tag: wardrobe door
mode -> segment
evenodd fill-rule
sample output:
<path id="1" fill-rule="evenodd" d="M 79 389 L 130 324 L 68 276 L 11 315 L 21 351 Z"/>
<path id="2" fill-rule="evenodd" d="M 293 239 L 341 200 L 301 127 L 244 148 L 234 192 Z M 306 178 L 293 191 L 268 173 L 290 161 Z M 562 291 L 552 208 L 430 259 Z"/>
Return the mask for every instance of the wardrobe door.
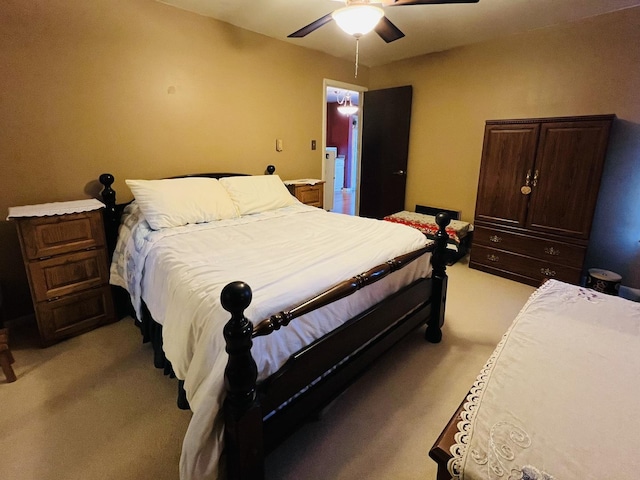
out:
<path id="1" fill-rule="evenodd" d="M 501 224 L 516 227 L 525 227 L 527 208 L 529 196 L 527 182 L 532 182 L 532 176 L 539 130 L 539 123 L 519 124 L 514 124 L 486 124 L 485 133 L 476 206 L 476 213 L 475 220 Z"/>
<path id="2" fill-rule="evenodd" d="M 542 124 L 538 149 L 532 181 L 532 190 L 526 226 L 532 230 L 586 240 L 589 236 L 592 218 L 596 203 L 610 125 L 610 121 L 580 121 Z"/>

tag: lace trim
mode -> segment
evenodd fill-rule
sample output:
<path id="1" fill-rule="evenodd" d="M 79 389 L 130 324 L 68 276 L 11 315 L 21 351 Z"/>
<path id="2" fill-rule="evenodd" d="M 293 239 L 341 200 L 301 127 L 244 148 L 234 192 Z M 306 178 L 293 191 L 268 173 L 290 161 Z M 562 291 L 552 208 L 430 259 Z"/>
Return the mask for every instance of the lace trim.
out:
<path id="1" fill-rule="evenodd" d="M 450 451 L 453 456 L 449 461 L 447 465 L 448 470 L 453 480 L 461 480 L 462 470 L 469 446 L 470 438 L 470 434 L 473 428 L 478 407 L 483 397 L 485 388 L 488 382 L 496 362 L 516 322 L 514 321 L 507 331 L 503 336 L 490 357 L 484 366 L 470 390 L 460 415 L 461 419 L 457 425 L 458 431 L 454 437 L 454 444 L 450 447 Z M 532 302 L 542 293 L 549 289 L 556 282 L 549 280 L 532 293 L 525 305 L 524 305 L 515 319 L 519 318 L 529 307 Z M 473 455 L 477 455 L 477 452 L 468 452 Z M 481 459 L 477 458 L 476 462 Z"/>

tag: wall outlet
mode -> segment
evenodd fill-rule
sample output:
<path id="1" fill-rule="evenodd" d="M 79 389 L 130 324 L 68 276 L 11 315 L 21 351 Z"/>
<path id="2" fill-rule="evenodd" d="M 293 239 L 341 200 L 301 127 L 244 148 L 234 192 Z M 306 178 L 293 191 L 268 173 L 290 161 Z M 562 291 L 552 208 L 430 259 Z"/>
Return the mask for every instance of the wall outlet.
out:
<path id="1" fill-rule="evenodd" d="M 316 140 L 311 140 L 311 150 L 316 150 Z"/>

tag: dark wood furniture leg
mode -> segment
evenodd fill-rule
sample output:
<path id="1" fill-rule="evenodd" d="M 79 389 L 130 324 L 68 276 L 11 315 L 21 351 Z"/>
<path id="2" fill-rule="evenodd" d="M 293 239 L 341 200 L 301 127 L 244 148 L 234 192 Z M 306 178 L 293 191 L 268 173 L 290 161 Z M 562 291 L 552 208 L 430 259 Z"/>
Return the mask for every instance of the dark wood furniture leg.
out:
<path id="1" fill-rule="evenodd" d="M 14 363 L 14 359 L 8 344 L 9 338 L 8 329 L 0 329 L 0 368 L 2 368 L 7 383 L 15 382 L 17 378 L 15 374 L 11 365 Z"/>
<path id="2" fill-rule="evenodd" d="M 433 343 L 440 343 L 442 336 L 441 328 L 444 322 L 448 277 L 446 273 L 447 257 L 447 249 L 448 235 L 445 230 L 450 221 L 449 215 L 445 213 L 439 213 L 436 217 L 436 222 L 440 228 L 436 234 L 434 251 L 432 261 L 433 270 L 432 275 L 433 280 L 431 298 L 431 316 L 430 320 L 427 324 L 425 335 L 426 340 Z"/>
<path id="3" fill-rule="evenodd" d="M 264 478 L 264 456 L 262 424 L 262 412 L 257 400 L 256 389 L 257 367 L 251 353 L 253 325 L 244 315 L 244 311 L 250 304 L 252 297 L 251 289 L 244 282 L 234 282 L 227 285 L 221 293 L 221 302 L 224 309 L 230 312 L 232 316 L 223 331 L 226 343 L 226 350 L 229 357 L 225 372 L 225 384 L 227 395 L 224 403 L 225 423 L 225 438 L 227 454 L 227 475 L 229 479 L 251 479 Z"/>

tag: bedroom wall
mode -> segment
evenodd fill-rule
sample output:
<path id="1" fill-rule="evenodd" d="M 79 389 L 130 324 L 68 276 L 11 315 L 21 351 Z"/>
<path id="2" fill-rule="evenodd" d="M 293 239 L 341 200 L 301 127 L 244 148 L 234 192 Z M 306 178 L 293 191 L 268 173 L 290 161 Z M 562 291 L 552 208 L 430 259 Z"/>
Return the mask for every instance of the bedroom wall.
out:
<path id="1" fill-rule="evenodd" d="M 322 145 L 323 78 L 354 83 L 352 62 L 344 61 L 149 0 L 34 0 L 0 2 L 0 154 L 3 158 L 0 173 L 0 275 L 10 318 L 31 312 L 32 308 L 14 224 L 4 221 L 9 206 L 85 198 L 99 193 L 98 176 L 107 170 L 116 176 L 115 188 L 121 201 L 131 199 L 124 178 L 159 178 L 188 172 L 231 171 L 262 174 L 267 164 L 275 164 L 282 178 L 321 177 L 322 149 L 310 150 L 312 138 Z M 366 86 L 369 69 L 362 67 L 357 80 Z M 275 152 L 275 138 L 283 139 L 283 152 Z"/>
<path id="2" fill-rule="evenodd" d="M 485 120 L 490 119 L 545 117 L 616 113 L 617 117 L 611 137 L 586 265 L 615 271 L 623 275 L 623 285 L 640 288 L 640 97 L 638 91 L 640 81 L 640 8 L 633 8 L 563 26 L 556 26 L 502 39 L 456 49 L 371 69 L 369 88 L 373 89 L 410 84 L 414 86 L 406 200 L 405 206 L 408 210 L 420 203 L 461 210 L 464 219 L 473 220 Z"/>

